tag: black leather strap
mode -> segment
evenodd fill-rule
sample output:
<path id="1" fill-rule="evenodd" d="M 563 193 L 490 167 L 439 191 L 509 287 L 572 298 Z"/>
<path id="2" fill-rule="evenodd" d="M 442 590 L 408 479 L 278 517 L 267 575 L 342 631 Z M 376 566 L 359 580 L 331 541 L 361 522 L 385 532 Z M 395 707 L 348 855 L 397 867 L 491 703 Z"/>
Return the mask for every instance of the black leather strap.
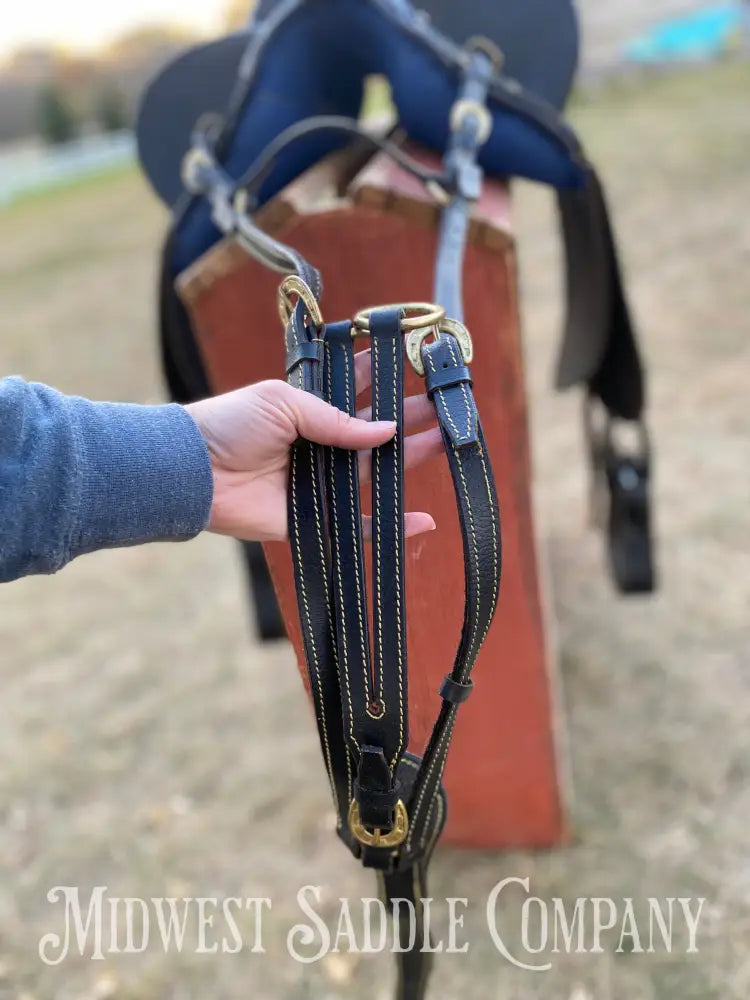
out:
<path id="1" fill-rule="evenodd" d="M 372 663 L 370 653 L 357 457 L 350 452 L 297 442 L 290 472 L 290 534 L 295 560 L 295 583 L 321 743 L 336 803 L 339 836 L 364 865 L 379 870 L 386 901 L 403 900 L 405 925 L 417 920 L 413 945 L 399 955 L 398 1000 L 423 1000 L 432 956 L 422 948 L 426 868 L 445 821 L 446 804 L 441 779 L 458 710 L 474 686 L 470 676 L 497 607 L 501 565 L 500 523 L 494 480 L 472 392 L 471 375 L 455 336 L 438 327 L 435 342 L 421 347 L 427 393 L 435 405 L 455 490 L 464 550 L 465 601 L 464 622 L 452 669 L 441 686 L 442 705 L 423 759 L 408 753 L 408 689 L 404 574 L 402 310 L 394 306 L 369 312 L 373 418 L 397 422 L 395 438 L 372 452 Z M 355 402 L 354 359 L 351 322 L 333 323 L 318 331 L 310 326 L 301 301 L 292 312 L 287 329 L 287 373 L 291 382 L 352 415 Z M 458 317 L 462 314 L 461 277 L 470 204 L 482 180 L 470 171 L 480 140 L 480 120 L 470 114 L 454 134 L 452 169 L 456 185 L 444 215 L 435 285 L 439 302 L 447 301 Z M 486 56 L 469 60 L 464 93 L 478 99 L 486 93 L 489 73 Z"/>
<path id="2" fill-rule="evenodd" d="M 290 531 L 299 609 L 322 749 L 334 796 L 340 837 L 365 866 L 380 870 L 386 899 L 409 899 L 418 928 L 414 948 L 399 955 L 399 1000 L 422 1000 L 429 970 L 430 955 L 420 950 L 427 864 L 445 821 L 445 799 L 441 779 L 458 708 L 472 688 L 470 674 L 497 605 L 501 559 L 499 516 L 493 478 L 471 389 L 471 377 L 454 336 L 445 333 L 423 348 L 427 387 L 435 405 L 454 482 L 464 547 L 466 597 L 463 629 L 452 670 L 441 687 L 442 707 L 423 759 L 408 753 L 408 704 L 404 590 L 403 490 L 403 350 L 400 309 L 388 308 L 370 313 L 373 419 L 395 419 L 398 429 L 393 440 L 373 451 L 372 484 L 373 535 L 372 622 L 372 664 L 371 660 L 356 454 L 299 441 L 294 449 L 290 474 Z M 301 302 L 294 308 L 286 333 L 290 381 L 306 391 L 316 392 L 347 413 L 354 413 L 355 395 L 352 325 L 348 321 L 313 330 Z M 373 835 L 397 831 L 399 809 L 405 809 L 409 827 L 401 843 L 384 847 Z M 353 804 L 369 842 L 364 842 L 350 821 Z"/>
<path id="3" fill-rule="evenodd" d="M 302 634 L 322 752 L 333 795 L 340 838 L 363 864 L 378 870 L 385 901 L 405 900 L 404 924 L 416 917 L 415 945 L 399 955 L 398 1000 L 423 1000 L 432 955 L 422 950 L 427 867 L 445 822 L 446 804 L 441 780 L 459 708 L 473 689 L 472 670 L 497 608 L 501 568 L 501 532 L 496 490 L 467 365 L 456 337 L 438 324 L 433 342 L 421 347 L 427 393 L 434 404 L 451 473 L 463 542 L 465 597 L 464 619 L 452 667 L 439 689 L 442 704 L 422 759 L 408 752 L 408 692 L 404 574 L 402 313 L 397 306 L 370 311 L 373 417 L 397 421 L 396 437 L 373 452 L 372 494 L 373 536 L 370 636 L 357 454 L 298 440 L 290 461 L 289 529 Z M 569 317 L 558 374 L 558 384 L 584 383 L 611 416 L 638 419 L 643 405 L 642 374 L 601 185 L 591 170 L 585 190 L 560 196 L 568 271 Z M 463 320 L 462 273 L 470 208 L 482 189 L 476 153 L 484 140 L 482 106 L 488 93 L 551 131 L 579 164 L 585 163 L 574 136 L 549 111 L 493 74 L 489 55 L 477 49 L 466 53 L 458 95 L 464 107 L 457 116 L 439 180 L 449 197 L 442 216 L 435 276 L 435 297 L 453 321 Z M 300 276 L 317 300 L 323 290 L 319 273 L 302 255 L 257 228 L 221 163 L 268 33 L 298 9 L 300 0 L 287 0 L 257 30 L 241 71 L 242 77 L 216 144 L 199 135 L 190 188 L 210 200 L 214 221 L 268 268 Z M 354 356 L 350 321 L 317 327 L 310 317 L 310 303 L 297 302 L 286 326 L 286 369 L 289 382 L 352 415 L 355 411 Z M 632 572 L 633 537 L 648 541 L 647 462 L 624 464 L 608 432 L 602 440 L 592 434 L 589 445 L 598 483 L 606 482 L 612 499 L 609 517 L 612 562 L 618 579 L 639 590 L 650 580 L 650 560 Z M 244 178 L 251 189 L 283 146 L 313 128 L 354 127 L 327 118 L 288 129 Z M 417 21 L 404 28 L 430 40 L 436 57 L 455 63 L 454 48 Z M 375 2 L 398 22 L 397 7 L 384 0 Z"/>

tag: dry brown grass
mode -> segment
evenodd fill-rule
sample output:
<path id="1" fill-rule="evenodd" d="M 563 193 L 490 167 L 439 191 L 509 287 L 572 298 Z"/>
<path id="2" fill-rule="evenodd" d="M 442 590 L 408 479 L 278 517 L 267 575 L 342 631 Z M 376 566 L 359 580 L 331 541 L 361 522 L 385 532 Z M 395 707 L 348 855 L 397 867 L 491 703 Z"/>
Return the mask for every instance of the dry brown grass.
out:
<path id="1" fill-rule="evenodd" d="M 519 190 L 529 385 L 532 396 L 539 508 L 552 560 L 576 803 L 577 843 L 565 851 L 485 857 L 442 853 L 435 866 L 434 895 L 459 892 L 475 902 L 466 922 L 471 954 L 441 959 L 433 996 L 502 1000 L 744 1000 L 750 993 L 750 675 L 748 660 L 748 405 L 750 286 L 750 176 L 746 78 L 731 66 L 601 96 L 576 109 L 576 117 L 609 184 L 651 373 L 663 590 L 652 602 L 615 599 L 603 575 L 599 541 L 584 529 L 584 492 L 576 399 L 554 397 L 547 387 L 559 310 L 557 258 L 547 196 Z M 338 895 L 358 896 L 372 885 L 329 834 L 329 808 L 315 736 L 287 646 L 259 647 L 250 636 L 238 561 L 231 543 L 207 536 L 186 545 L 159 545 L 84 557 L 53 578 L 29 579 L 0 589 L 2 669 L 0 749 L 0 999 L 127 1000 L 386 998 L 388 960 L 297 965 L 286 955 L 284 936 L 297 914 L 293 893 L 308 880 L 324 886 L 329 913 Z M 135 175 L 126 174 L 96 185 L 28 203 L 0 216 L 1 372 L 15 372 L 93 397 L 153 401 L 161 397 L 152 333 L 155 245 L 165 220 Z M 119 895 L 273 895 L 264 956 L 144 955 L 72 960 L 53 970 L 36 957 L 39 936 L 61 926 L 45 892 L 58 884 L 105 885 Z M 489 887 L 504 875 L 529 875 L 538 896 L 706 896 L 697 954 L 557 956 L 547 974 L 522 973 L 499 958 L 485 932 L 484 903 Z"/>

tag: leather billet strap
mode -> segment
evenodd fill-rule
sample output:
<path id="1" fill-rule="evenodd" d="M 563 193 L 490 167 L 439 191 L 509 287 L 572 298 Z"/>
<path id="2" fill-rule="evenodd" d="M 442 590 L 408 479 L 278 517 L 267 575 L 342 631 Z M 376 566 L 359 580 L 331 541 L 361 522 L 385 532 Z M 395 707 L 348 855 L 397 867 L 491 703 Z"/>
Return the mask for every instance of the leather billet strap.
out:
<path id="1" fill-rule="evenodd" d="M 471 206 L 480 199 L 484 174 L 478 162 L 478 152 L 491 133 L 491 118 L 486 106 L 487 94 L 492 81 L 497 61 L 502 60 L 498 51 L 494 60 L 484 46 L 467 52 L 459 91 L 451 115 L 451 136 L 443 161 L 444 183 L 450 196 L 442 211 L 434 278 L 435 300 L 445 308 L 447 314 L 458 321 L 463 321 L 463 274 L 464 252 L 468 231 Z"/>
<path id="2" fill-rule="evenodd" d="M 338 651 L 344 738 L 355 769 L 354 796 L 361 823 L 367 827 L 390 830 L 399 798 L 398 767 L 408 742 L 407 697 L 406 617 L 404 585 L 403 440 L 403 348 L 399 309 L 375 310 L 370 319 L 373 419 L 397 421 L 396 436 L 373 451 L 372 462 L 372 614 L 373 626 L 371 663 L 361 521 L 357 456 L 340 448 L 327 450 L 327 506 L 330 531 L 334 605 L 338 624 Z M 354 358 L 351 322 L 332 324 L 324 329 L 326 399 L 351 415 L 355 410 Z"/>
<path id="3" fill-rule="evenodd" d="M 645 377 L 630 311 L 624 291 L 620 265 L 603 188 L 593 168 L 589 167 L 587 184 L 579 190 L 557 192 L 564 246 L 568 310 L 556 375 L 557 387 L 563 389 L 579 384 L 585 386 L 584 425 L 594 496 L 594 509 L 607 508 L 597 520 L 606 537 L 612 576 L 621 593 L 649 593 L 656 587 L 651 526 L 650 480 L 651 460 L 648 434 L 644 421 Z M 622 421 L 630 422 L 638 433 L 636 448 L 626 452 L 617 447 L 615 424 Z"/>
<path id="4" fill-rule="evenodd" d="M 303 643 L 322 753 L 338 815 L 346 814 L 351 794 L 352 780 L 349 754 L 341 735 L 343 728 L 338 672 L 338 641 L 331 600 L 330 562 L 324 503 L 324 470 L 322 449 L 308 441 L 299 438 L 293 446 L 290 461 L 288 497 L 288 524 Z M 286 349 L 288 359 L 300 345 L 311 343 L 321 349 L 316 357 L 302 356 L 296 364 L 289 366 L 288 381 L 298 388 L 322 397 L 322 339 L 305 322 L 304 304 L 300 300 L 292 313 L 286 331 Z"/>
<path id="5" fill-rule="evenodd" d="M 455 491 L 463 542 L 466 597 L 462 633 L 452 666 L 439 691 L 443 703 L 423 759 L 406 751 L 409 737 L 405 595 L 403 456 L 403 309 L 391 306 L 368 313 L 373 419 L 396 420 L 396 436 L 372 452 L 372 636 L 370 632 L 361 518 L 358 456 L 354 452 L 297 441 L 290 466 L 289 528 L 302 633 L 321 746 L 334 797 L 339 835 L 356 857 L 381 873 L 385 898 L 409 900 L 418 930 L 415 946 L 399 957 L 399 998 L 422 998 L 429 969 L 429 954 L 422 952 L 422 900 L 426 894 L 426 868 L 445 821 L 446 805 L 441 779 L 459 706 L 470 694 L 472 669 L 496 610 L 501 568 L 500 521 L 493 478 L 462 349 L 452 334 L 435 329 L 433 342 L 420 341 L 426 389 L 435 406 Z M 292 309 L 285 333 L 289 383 L 320 396 L 346 413 L 355 414 L 354 336 L 362 336 L 349 320 L 315 328 L 301 299 Z"/>

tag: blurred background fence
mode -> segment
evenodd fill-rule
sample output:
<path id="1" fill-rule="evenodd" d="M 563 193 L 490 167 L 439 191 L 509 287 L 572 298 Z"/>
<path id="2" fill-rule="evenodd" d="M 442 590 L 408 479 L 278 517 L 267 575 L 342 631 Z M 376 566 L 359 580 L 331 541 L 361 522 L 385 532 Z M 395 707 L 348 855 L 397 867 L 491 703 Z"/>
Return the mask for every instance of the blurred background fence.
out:
<path id="1" fill-rule="evenodd" d="M 48 190 L 134 162 L 135 158 L 135 144 L 133 134 L 128 129 L 112 133 L 82 137 L 51 148 L 40 145 L 32 145 L 0 151 L 0 206 L 9 204 L 27 193 Z"/>
<path id="2" fill-rule="evenodd" d="M 126 133 L 136 114 L 138 98 L 147 80 L 177 51 L 201 39 L 198 31 L 182 25 L 156 23 L 133 26 L 94 50 L 75 51 L 48 44 L 25 44 L 6 51 L 0 64 L 0 207 L 31 191 L 44 190 L 110 169 L 133 160 L 133 143 Z M 621 74 L 643 72 L 643 68 L 717 58 L 747 43 L 750 8 L 749 0 L 727 0 L 711 3 L 690 0 L 578 0 L 584 39 L 578 87 L 584 87 Z M 246 21 L 253 0 L 227 0 L 217 22 L 219 30 L 236 28 Z"/>

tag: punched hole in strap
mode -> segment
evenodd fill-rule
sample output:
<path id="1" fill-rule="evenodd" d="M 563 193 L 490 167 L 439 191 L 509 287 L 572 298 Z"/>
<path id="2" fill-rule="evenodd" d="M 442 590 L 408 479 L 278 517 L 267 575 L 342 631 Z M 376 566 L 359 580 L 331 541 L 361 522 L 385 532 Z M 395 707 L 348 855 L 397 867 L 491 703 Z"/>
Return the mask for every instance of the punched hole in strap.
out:
<path id="1" fill-rule="evenodd" d="M 436 391 L 465 383 L 472 384 L 472 378 L 469 369 L 464 365 L 456 365 L 443 362 L 440 368 L 433 372 L 428 373 L 425 378 L 428 397 L 432 397 Z"/>
<path id="2" fill-rule="evenodd" d="M 446 701 L 453 704 L 459 704 L 467 700 L 473 689 L 473 681 L 470 680 L 465 683 L 455 681 L 450 675 L 446 675 L 441 685 L 439 692 L 441 698 Z"/>

